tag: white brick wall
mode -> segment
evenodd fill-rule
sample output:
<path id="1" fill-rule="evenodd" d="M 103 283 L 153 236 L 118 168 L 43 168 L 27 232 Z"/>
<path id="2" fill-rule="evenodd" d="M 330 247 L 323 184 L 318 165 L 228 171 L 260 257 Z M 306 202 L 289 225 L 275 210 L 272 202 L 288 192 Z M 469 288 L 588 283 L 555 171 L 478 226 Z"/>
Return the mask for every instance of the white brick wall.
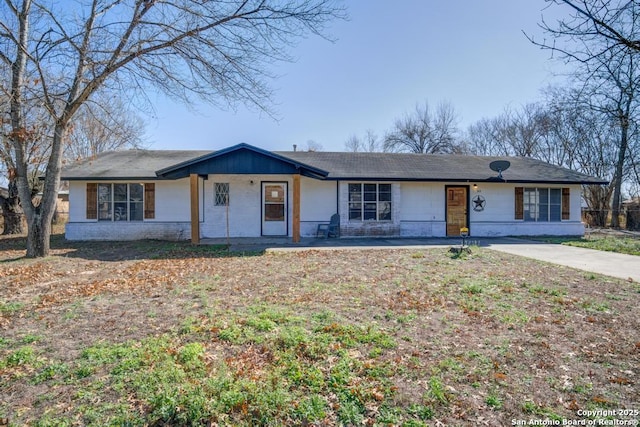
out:
<path id="1" fill-rule="evenodd" d="M 233 237 L 252 237 L 261 236 L 261 177 L 253 175 L 210 175 L 208 180 L 204 181 L 204 214 L 201 218 L 200 232 L 202 237 L 227 237 L 227 209 L 228 213 L 229 234 Z M 215 206 L 215 183 L 229 183 L 229 206 Z"/>
<path id="2" fill-rule="evenodd" d="M 95 240 L 112 241 L 135 240 L 149 239 L 168 240 L 181 240 L 190 239 L 190 222 L 119 222 L 103 221 L 101 222 L 70 222 L 66 224 L 65 237 L 68 240 Z"/>
<path id="3" fill-rule="evenodd" d="M 288 175 L 210 175 L 204 183 L 204 194 L 203 198 L 204 213 L 201 217 L 200 233 L 202 238 L 226 237 L 227 229 L 227 206 L 215 206 L 215 194 L 214 183 L 229 183 L 229 195 L 230 201 L 228 209 L 229 233 L 231 237 L 261 237 L 262 215 L 262 205 L 261 194 L 262 182 L 286 182 L 288 193 L 288 235 L 292 236 L 293 198 L 293 177 Z"/>
<path id="4" fill-rule="evenodd" d="M 426 183 L 414 182 L 392 183 L 392 222 L 348 221 L 348 182 L 322 181 L 301 177 L 301 235 L 306 237 L 315 236 L 318 224 L 328 222 L 332 214 L 338 212 L 341 216 L 341 232 L 343 236 L 373 236 L 440 237 L 446 235 L 445 211 L 445 186 L 457 183 Z M 68 240 L 81 240 L 190 239 L 190 210 L 189 179 L 173 181 L 156 181 L 156 218 L 140 222 L 101 222 L 86 219 L 86 182 L 74 181 L 70 183 L 70 207 L 66 235 Z M 261 235 L 261 181 L 288 182 L 288 235 L 292 236 L 293 200 L 293 178 L 287 175 L 212 175 L 206 180 L 199 180 L 201 237 L 226 237 L 226 206 L 214 206 L 214 182 L 226 182 L 230 184 L 229 228 L 231 237 L 257 237 Z M 534 223 L 514 220 L 514 188 L 523 184 L 497 183 L 478 183 L 478 191 L 473 191 L 473 182 L 469 182 L 469 199 L 480 193 L 486 200 L 485 210 L 475 212 L 470 204 L 470 235 L 476 236 L 535 235 L 581 235 L 584 231 L 580 215 L 581 189 L 579 185 L 571 185 L 571 220 L 547 223 Z M 560 188 L 567 185 L 549 186 Z"/>
<path id="5" fill-rule="evenodd" d="M 526 222 L 522 221 L 516 222 L 498 222 L 494 221 L 485 223 L 481 222 L 472 223 L 470 230 L 470 235 L 477 237 L 517 236 L 554 235 L 560 236 L 565 235 L 580 235 L 584 234 L 584 225 L 580 222 L 573 221 L 551 222 Z"/>
<path id="6" fill-rule="evenodd" d="M 436 221 L 445 221 L 445 210 L 444 203 L 445 199 L 444 190 L 444 184 L 438 183 L 403 182 L 401 185 L 401 196 L 400 217 L 401 221 L 422 222 L 426 221 L 430 223 Z"/>
<path id="7" fill-rule="evenodd" d="M 155 181 L 155 219 L 145 219 L 144 223 L 153 222 L 178 222 L 190 220 L 190 186 L 189 179 L 183 179 L 172 181 Z M 69 189 L 69 222 L 88 222 L 93 223 L 97 220 L 91 219 L 86 219 L 86 181 L 71 181 Z M 202 180 L 199 180 L 200 185 L 201 201 L 201 216 L 203 195 Z"/>
<path id="8" fill-rule="evenodd" d="M 148 221 L 190 221 L 190 181 L 188 177 L 180 180 L 170 181 L 157 181 L 155 187 L 155 216 L 154 220 L 145 220 Z M 202 219 L 203 209 L 204 191 L 202 179 L 198 179 L 200 203 L 200 215 Z"/>
<path id="9" fill-rule="evenodd" d="M 552 185 L 482 183 L 478 183 L 478 192 L 470 185 L 470 201 L 477 195 L 481 195 L 486 199 L 485 210 L 477 212 L 473 210 L 473 202 L 470 206 L 470 236 L 509 236 L 552 235 L 580 235 L 584 233 L 584 227 L 581 221 L 580 201 L 582 188 L 578 185 Z M 515 187 L 521 187 L 536 187 L 557 188 L 570 187 L 570 219 L 559 222 L 526 222 L 522 220 L 515 220 Z"/>
<path id="10" fill-rule="evenodd" d="M 69 240 L 101 240 L 112 241 L 150 239 L 169 240 L 181 240 L 190 238 L 190 228 L 189 179 L 184 179 L 173 181 L 155 181 L 155 218 L 137 222 L 124 222 L 98 221 L 94 219 L 86 219 L 86 181 L 71 181 L 69 192 L 69 221 L 66 225 L 65 238 Z"/>
<path id="11" fill-rule="evenodd" d="M 400 225 L 400 236 L 405 237 L 435 237 L 444 236 L 446 233 L 446 223 L 443 221 L 402 221 Z"/>
<path id="12" fill-rule="evenodd" d="M 338 213 L 338 183 L 335 181 L 322 181 L 305 177 L 301 177 L 301 217 L 300 232 L 302 237 L 315 237 L 317 232 L 318 224 L 328 224 L 333 214 Z"/>
<path id="13" fill-rule="evenodd" d="M 391 183 L 392 198 L 391 203 L 391 221 L 380 222 L 374 221 L 349 221 L 349 200 L 348 187 L 349 183 L 358 183 L 358 181 L 341 181 L 339 184 L 339 203 L 341 218 L 341 235 L 346 237 L 351 236 L 400 236 L 400 212 L 402 199 L 401 194 L 401 184 L 397 183 Z M 376 183 L 385 183 L 383 180 Z"/>

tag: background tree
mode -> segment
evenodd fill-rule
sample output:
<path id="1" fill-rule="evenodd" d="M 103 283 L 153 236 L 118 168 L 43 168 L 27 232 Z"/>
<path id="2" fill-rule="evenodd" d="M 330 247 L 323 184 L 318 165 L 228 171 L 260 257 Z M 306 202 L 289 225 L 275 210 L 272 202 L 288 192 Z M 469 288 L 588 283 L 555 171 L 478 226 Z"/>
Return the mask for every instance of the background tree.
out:
<path id="1" fill-rule="evenodd" d="M 468 150 L 472 154 L 484 156 L 501 155 L 507 156 L 510 152 L 502 150 L 502 144 L 499 144 L 501 130 L 503 126 L 501 122 L 504 117 L 497 117 L 493 118 L 484 118 L 470 125 L 466 132 L 466 138 Z"/>
<path id="2" fill-rule="evenodd" d="M 638 91 L 640 87 L 640 74 L 637 63 L 640 23 L 639 19 L 640 5 L 635 1 L 603 0 L 585 0 L 580 2 L 564 1 L 552 1 L 553 4 L 561 4 L 571 8 L 573 15 L 550 26 L 543 20 L 542 27 L 552 38 L 552 42 L 533 42 L 544 49 L 549 49 L 560 55 L 561 59 L 574 63 L 576 67 L 576 80 L 583 83 L 582 89 L 589 101 L 589 107 L 606 114 L 618 128 L 617 153 L 615 172 L 612 178 L 613 185 L 611 227 L 618 227 L 622 196 L 622 184 L 629 155 L 629 147 L 638 112 Z"/>
<path id="3" fill-rule="evenodd" d="M 460 152 L 460 146 L 456 144 L 457 126 L 457 116 L 452 105 L 447 102 L 441 102 L 432 113 L 427 102 L 421 105 L 417 104 L 413 113 L 407 113 L 403 117 L 396 119 L 394 126 L 387 134 L 384 139 L 384 151 L 395 152 L 430 153 L 453 153 Z"/>
<path id="4" fill-rule="evenodd" d="M 322 144 L 321 144 L 316 141 L 312 139 L 310 139 L 306 141 L 305 146 L 303 149 L 304 151 L 313 152 L 321 151 L 324 149 L 323 148 Z"/>
<path id="5" fill-rule="evenodd" d="M 528 104 L 517 110 L 507 110 L 496 118 L 485 118 L 468 127 L 467 136 L 469 150 L 474 154 L 498 156 L 528 156 L 590 175 L 611 180 L 612 184 L 605 186 L 585 186 L 583 195 L 592 224 L 605 227 L 615 186 L 613 182 L 617 155 L 617 145 L 619 129 L 615 121 L 604 111 L 599 111 L 590 107 L 591 99 L 583 90 L 551 88 L 546 90 L 546 101 L 535 104 Z"/>
<path id="6" fill-rule="evenodd" d="M 503 138 L 514 156 L 543 158 L 545 138 L 549 122 L 546 113 L 541 105 L 537 103 L 530 103 L 525 105 L 521 109 L 514 111 L 506 110 L 506 116 L 505 121 L 508 125 L 505 130 Z"/>
<path id="7" fill-rule="evenodd" d="M 503 113 L 492 119 L 483 119 L 469 126 L 467 131 L 468 149 L 475 154 L 480 155 L 503 156 L 515 156 L 541 158 L 545 150 L 550 120 L 542 104 L 529 103 L 516 110 L 506 108 Z"/>
<path id="8" fill-rule="evenodd" d="M 7 186 L 7 195 L 0 195 L 0 205 L 2 209 L 3 235 L 24 234 L 24 213 L 19 196 L 16 164 L 9 138 L 11 130 L 9 126 L 10 121 L 7 116 L 0 125 L 2 142 L 0 146 L 0 176 Z M 42 173 L 44 163 L 50 148 L 50 128 L 47 113 L 37 106 L 32 105 L 25 109 L 25 114 L 30 116 L 32 124 L 28 131 L 26 131 L 25 148 L 26 162 L 28 166 L 27 177 L 30 198 L 32 198 L 39 192 L 41 185 L 39 178 Z"/>
<path id="9" fill-rule="evenodd" d="M 70 128 L 63 154 L 65 158 L 71 161 L 80 159 L 93 157 L 102 152 L 119 150 L 126 148 L 139 148 L 143 146 L 145 129 L 146 125 L 142 118 L 125 106 L 120 98 L 113 96 L 109 97 L 105 96 L 98 98 L 97 102 L 88 103 L 82 106 L 75 115 Z"/>
<path id="10" fill-rule="evenodd" d="M 611 226 L 615 228 L 619 227 L 619 218 L 621 210 L 622 196 L 622 185 L 630 165 L 629 159 L 638 123 L 640 88 L 640 69 L 637 62 L 640 58 L 627 49 L 620 52 L 611 51 L 611 56 L 607 59 L 606 55 L 599 56 L 603 63 L 598 64 L 597 73 L 604 84 L 598 84 L 594 81 L 590 81 L 592 93 L 591 97 L 592 107 L 606 115 L 618 130 L 618 139 L 615 145 L 617 152 L 615 163 L 615 171 L 611 182 L 613 189 L 611 207 L 612 205 Z"/>
<path id="11" fill-rule="evenodd" d="M 141 118 L 124 106 L 119 98 L 108 97 L 99 97 L 100 103 L 86 103 L 75 116 L 70 128 L 63 155 L 65 159 L 72 161 L 94 156 L 100 152 L 141 146 L 145 125 Z M 4 143 L 0 148 L 0 175 L 7 181 L 8 193 L 6 197 L 0 194 L 0 203 L 3 213 L 3 234 L 24 234 L 24 214 L 18 193 L 15 160 L 11 147 L 5 134 Z M 28 142 L 27 152 L 28 178 L 32 198 L 36 196 L 41 189 L 40 178 L 43 174 L 43 166 L 50 154 L 51 128 L 48 114 L 41 109 L 37 118 L 32 121 L 40 126 L 31 132 L 32 137 Z"/>
<path id="12" fill-rule="evenodd" d="M 571 38 L 577 40 L 582 40 L 588 43 L 595 42 L 600 45 L 599 49 L 590 49 L 588 55 L 594 57 L 606 54 L 608 47 L 627 49 L 633 51 L 640 52 L 640 36 L 635 25 L 628 19 L 636 16 L 637 1 L 621 0 L 584 0 L 580 1 L 562 0 L 545 0 L 552 5 L 568 6 L 573 13 L 570 18 L 550 25 L 543 19 L 541 27 L 555 39 L 562 39 Z M 573 57 L 577 60 L 582 61 L 586 59 L 581 53 L 570 50 L 545 42 L 536 42 L 533 38 L 529 37 L 531 41 L 540 46 L 556 49 L 566 55 Z M 600 44 L 603 40 L 606 44 Z"/>
<path id="13" fill-rule="evenodd" d="M 365 132 L 364 136 L 360 137 L 354 134 L 349 137 L 345 143 L 345 150 L 351 152 L 377 152 L 382 151 L 383 148 L 380 140 L 373 130 L 369 129 Z"/>
<path id="14" fill-rule="evenodd" d="M 140 95 L 153 86 L 170 96 L 188 103 L 198 99 L 218 105 L 241 102 L 269 111 L 270 91 L 266 81 L 272 77 L 268 67 L 277 60 L 289 60 L 286 47 L 305 34 L 320 34 L 329 20 L 343 16 L 343 9 L 328 0 L 233 0 L 225 1 L 175 0 L 171 2 L 143 0 L 80 0 L 70 5 L 66 3 L 36 3 L 32 0 L 6 0 L 0 7 L 0 62 L 1 90 L 9 99 L 10 125 L 8 139 L 14 155 L 18 189 L 28 224 L 27 257 L 47 256 L 64 150 L 73 118 L 83 106 L 102 91 Z M 32 124 L 24 106 L 43 105 L 52 125 L 51 150 L 46 164 L 41 203 L 35 207 L 29 196 L 27 148 Z"/>
<path id="15" fill-rule="evenodd" d="M 587 212 L 593 225 L 605 227 L 610 210 L 611 200 L 615 186 L 614 180 L 619 130 L 616 122 L 607 113 L 588 107 L 591 100 L 584 92 L 574 89 L 554 90 L 549 94 L 547 107 L 549 116 L 553 118 L 550 130 L 550 140 L 557 151 L 556 164 L 593 176 L 597 176 L 610 180 L 610 185 L 589 185 L 584 187 L 583 197 L 587 207 Z"/>

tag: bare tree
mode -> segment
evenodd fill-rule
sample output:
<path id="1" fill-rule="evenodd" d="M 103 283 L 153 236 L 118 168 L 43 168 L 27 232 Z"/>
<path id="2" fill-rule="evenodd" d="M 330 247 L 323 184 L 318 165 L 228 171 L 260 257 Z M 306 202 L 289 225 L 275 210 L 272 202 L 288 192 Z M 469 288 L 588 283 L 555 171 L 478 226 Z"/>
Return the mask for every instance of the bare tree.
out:
<path id="1" fill-rule="evenodd" d="M 456 144 L 457 124 L 457 116 L 451 104 L 446 102 L 441 102 L 433 113 L 426 102 L 422 105 L 416 105 L 414 112 L 405 114 L 402 118 L 397 119 L 392 129 L 384 138 L 384 150 L 392 152 L 437 153 L 452 153 L 457 152 L 459 148 Z"/>
<path id="2" fill-rule="evenodd" d="M 378 137 L 373 130 L 369 129 L 365 133 L 363 137 L 360 137 L 354 134 L 349 137 L 345 143 L 345 147 L 346 151 L 355 152 L 377 152 L 382 151 L 382 146 L 381 142 Z"/>
<path id="3" fill-rule="evenodd" d="M 73 118 L 64 150 L 64 158 L 74 160 L 94 156 L 100 152 L 128 147 L 136 147 L 141 144 L 144 131 L 144 123 L 141 118 L 126 108 L 119 98 L 110 97 L 106 99 L 100 98 L 100 103 L 86 103 Z M 28 178 L 32 198 L 36 196 L 41 189 L 40 178 L 51 149 L 51 125 L 48 114 L 35 106 L 29 106 L 29 114 L 36 114 L 35 118 L 29 121 L 36 124 L 29 133 L 30 137 L 26 144 Z M 5 130 L 3 143 L 0 149 L 1 176 L 6 177 L 8 190 L 6 196 L 0 195 L 0 205 L 3 211 L 3 234 L 24 234 L 24 213 L 18 192 L 15 157 Z"/>
<path id="4" fill-rule="evenodd" d="M 358 136 L 354 134 L 353 134 L 349 136 L 345 142 L 345 150 L 349 152 L 357 152 L 361 151 L 362 142 Z"/>
<path id="5" fill-rule="evenodd" d="M 492 119 L 482 119 L 468 128 L 467 132 L 469 143 L 469 150 L 480 155 L 515 156 L 541 158 L 550 124 L 548 115 L 541 104 L 529 103 L 516 110 L 506 108 L 502 114 Z"/>
<path id="6" fill-rule="evenodd" d="M 20 200 L 16 167 L 16 162 L 9 136 L 11 131 L 8 118 L 1 121 L 0 128 L 2 143 L 0 147 L 0 164 L 1 176 L 7 181 L 7 195 L 0 195 L 0 203 L 3 213 L 3 235 L 24 234 L 24 211 Z M 27 181 L 29 188 L 29 195 L 31 199 L 39 192 L 41 185 L 39 178 L 50 149 L 50 136 L 51 128 L 47 113 L 36 105 L 26 106 L 24 114 L 30 118 L 31 126 L 25 131 L 24 150 L 28 167 L 27 176 Z"/>
<path id="7" fill-rule="evenodd" d="M 553 38 L 552 42 L 537 42 L 530 38 L 536 45 L 560 54 L 561 59 L 573 62 L 576 66 L 576 78 L 583 83 L 583 90 L 589 100 L 589 107 L 605 113 L 615 122 L 619 132 L 615 173 L 612 178 L 613 190 L 611 227 L 618 227 L 622 196 L 622 184 L 629 152 L 631 133 L 637 119 L 638 97 L 640 85 L 640 70 L 637 64 L 637 55 L 640 45 L 638 36 L 640 31 L 640 4 L 636 1 L 602 0 L 584 0 L 580 2 L 551 0 L 552 4 L 568 6 L 573 13 L 570 17 L 549 26 L 544 20 L 541 27 Z"/>
<path id="8" fill-rule="evenodd" d="M 548 127 L 548 121 L 544 110 L 540 104 L 534 103 L 525 104 L 521 109 L 514 111 L 510 111 L 506 113 L 508 118 L 509 125 L 506 129 L 505 137 L 512 148 L 515 155 L 525 157 L 541 157 L 541 145 Z"/>
<path id="9" fill-rule="evenodd" d="M 615 170 L 612 181 L 613 190 L 611 226 L 616 228 L 620 226 L 619 217 L 621 211 L 622 193 L 622 186 L 633 132 L 633 128 L 637 126 L 639 101 L 640 93 L 640 71 L 635 56 L 627 51 L 621 52 L 607 60 L 604 56 L 601 70 L 602 74 L 601 78 L 605 80 L 606 84 L 600 84 L 593 87 L 592 100 L 599 102 L 595 107 L 613 120 L 619 131 L 619 137 L 617 145 L 617 155 Z"/>
<path id="10" fill-rule="evenodd" d="M 323 145 L 319 143 L 314 140 L 310 139 L 306 141 L 306 151 L 311 152 L 323 151 Z"/>
<path id="11" fill-rule="evenodd" d="M 590 99 L 583 91 L 566 89 L 553 91 L 548 93 L 548 114 L 553 118 L 550 133 L 550 139 L 558 152 L 556 164 L 582 172 L 589 175 L 601 177 L 611 181 L 610 185 L 590 185 L 584 187 L 583 196 L 593 225 L 605 226 L 610 210 L 611 200 L 615 187 L 614 176 L 616 172 L 617 144 L 619 129 L 616 122 L 606 113 L 589 107 Z"/>
<path id="12" fill-rule="evenodd" d="M 484 118 L 470 125 L 469 126 L 466 133 L 467 145 L 469 150 L 472 154 L 485 156 L 494 155 L 500 155 L 496 151 L 498 120 L 497 118 Z"/>
<path id="13" fill-rule="evenodd" d="M 198 99 L 218 105 L 226 105 L 241 102 L 269 111 L 270 91 L 266 81 L 273 77 L 268 68 L 275 61 L 290 60 L 286 47 L 305 34 L 321 34 L 327 22 L 345 13 L 331 0 L 237 0 L 221 1 L 179 0 L 170 1 L 136 0 L 79 0 L 72 5 L 56 3 L 40 3 L 33 0 L 6 0 L 0 7 L 0 62 L 1 90 L 9 99 L 10 131 L 7 135 L 15 157 L 18 189 L 28 223 L 27 257 L 47 256 L 64 149 L 74 115 L 99 92 L 105 90 L 139 96 L 152 86 L 177 99 L 188 103 Z M 34 103 L 42 105 L 49 115 L 52 126 L 51 150 L 46 165 L 41 204 L 37 207 L 29 199 L 28 168 L 26 148 L 31 125 L 24 109 Z"/>
<path id="14" fill-rule="evenodd" d="M 543 19 L 541 26 L 547 34 L 551 35 L 554 41 L 546 41 L 538 42 L 531 37 L 527 36 L 533 43 L 543 48 L 552 49 L 576 60 L 583 62 L 607 53 L 611 49 L 623 48 L 632 51 L 640 52 L 640 35 L 636 26 L 638 2 L 626 0 L 583 0 L 579 1 L 561 0 L 546 0 L 549 4 L 569 7 L 571 14 L 569 18 L 553 24 L 549 24 Z M 600 47 L 596 49 L 590 48 L 584 50 L 566 49 L 564 43 L 558 44 L 554 43 L 555 39 L 565 41 L 569 38 L 585 44 L 597 43 Z"/>
<path id="15" fill-rule="evenodd" d="M 636 198 L 640 197 L 640 159 L 638 155 L 637 150 L 632 150 L 630 155 L 631 165 L 631 173 L 632 179 L 629 186 L 629 196 L 632 198 Z"/>
<path id="16" fill-rule="evenodd" d="M 145 124 L 142 118 L 126 107 L 119 97 L 99 97 L 97 102 L 88 103 L 82 106 L 75 115 L 69 131 L 63 155 L 66 159 L 75 160 L 93 157 L 102 152 L 111 151 L 127 148 L 137 148 L 142 146 L 145 129 Z"/>

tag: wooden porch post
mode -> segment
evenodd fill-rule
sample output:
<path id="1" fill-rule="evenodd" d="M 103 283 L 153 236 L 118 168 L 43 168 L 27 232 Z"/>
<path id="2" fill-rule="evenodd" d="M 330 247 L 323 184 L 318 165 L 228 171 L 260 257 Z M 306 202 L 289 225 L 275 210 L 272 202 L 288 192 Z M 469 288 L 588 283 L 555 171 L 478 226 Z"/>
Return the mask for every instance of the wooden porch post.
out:
<path id="1" fill-rule="evenodd" d="M 293 213 L 292 234 L 294 243 L 300 243 L 300 173 L 293 174 Z"/>
<path id="2" fill-rule="evenodd" d="M 191 220 L 191 244 L 199 244 L 200 240 L 199 219 L 199 202 L 198 179 L 198 174 L 190 174 L 190 198 Z"/>

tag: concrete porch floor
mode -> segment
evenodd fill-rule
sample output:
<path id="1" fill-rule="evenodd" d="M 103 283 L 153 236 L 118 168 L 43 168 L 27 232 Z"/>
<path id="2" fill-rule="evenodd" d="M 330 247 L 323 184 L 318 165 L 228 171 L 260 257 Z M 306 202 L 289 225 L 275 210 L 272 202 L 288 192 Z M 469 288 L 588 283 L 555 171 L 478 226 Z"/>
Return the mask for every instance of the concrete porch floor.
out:
<path id="1" fill-rule="evenodd" d="M 461 245 L 461 237 L 443 238 L 380 238 L 374 237 L 358 238 L 354 237 L 342 238 L 321 238 L 307 237 L 301 238 L 300 243 L 293 243 L 292 239 L 287 237 L 260 237 L 258 238 L 229 238 L 230 250 L 235 252 L 250 251 L 265 251 L 270 249 L 283 250 L 328 249 L 350 249 L 377 248 L 381 249 L 390 248 L 424 248 L 437 246 L 446 247 Z M 227 245 L 227 238 L 205 238 L 200 241 L 200 245 Z M 485 239 L 469 239 L 468 243 L 480 246 L 486 246 Z"/>

